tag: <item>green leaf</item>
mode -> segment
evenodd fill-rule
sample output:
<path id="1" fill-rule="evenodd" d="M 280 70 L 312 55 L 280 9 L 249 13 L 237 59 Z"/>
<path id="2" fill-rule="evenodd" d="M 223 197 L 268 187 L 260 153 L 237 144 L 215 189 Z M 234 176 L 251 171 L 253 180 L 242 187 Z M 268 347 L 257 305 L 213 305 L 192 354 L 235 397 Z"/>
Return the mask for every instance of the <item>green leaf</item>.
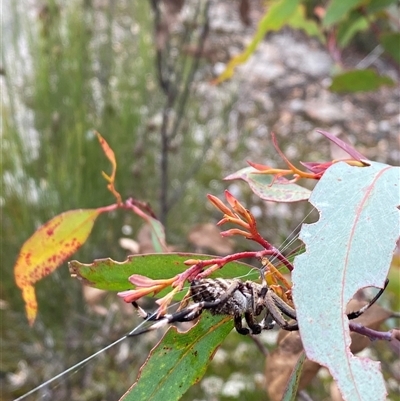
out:
<path id="1" fill-rule="evenodd" d="M 324 35 L 318 24 L 313 20 L 306 18 L 306 9 L 304 5 L 300 4 L 297 8 L 295 12 L 288 21 L 288 25 L 293 28 L 303 30 L 307 35 L 311 37 L 313 36 L 318 38 L 321 43 L 325 44 L 326 40 Z"/>
<path id="2" fill-rule="evenodd" d="M 230 60 L 225 69 L 214 81 L 215 85 L 232 77 L 234 73 L 234 69 L 239 65 L 245 62 L 253 54 L 261 40 L 263 39 L 267 32 L 280 30 L 285 25 L 296 10 L 297 7 L 300 0 L 280 0 L 274 2 L 260 21 L 256 32 L 250 43 L 245 50 L 245 51 L 234 57 Z"/>
<path id="3" fill-rule="evenodd" d="M 386 8 L 392 4 L 398 1 L 399 0 L 370 0 L 366 8 L 366 10 L 367 14 L 371 14 Z"/>
<path id="4" fill-rule="evenodd" d="M 331 0 L 325 14 L 323 21 L 323 26 L 328 27 L 347 17 L 347 13 L 358 6 L 362 5 L 367 1 L 363 0 Z"/>
<path id="5" fill-rule="evenodd" d="M 356 70 L 348 71 L 344 73 L 336 75 L 333 79 L 330 88 L 331 91 L 340 93 L 347 92 L 369 91 L 376 90 L 381 86 L 385 85 L 392 86 L 396 84 L 390 77 L 386 76 L 379 76 L 374 70 L 370 69 L 366 69 L 364 70 Z"/>
<path id="6" fill-rule="evenodd" d="M 105 259 L 99 259 L 90 264 L 86 264 L 75 261 L 69 262 L 69 267 L 71 274 L 79 278 L 87 284 L 96 288 L 112 291 L 123 291 L 134 287 L 128 280 L 129 276 L 133 274 L 139 274 L 154 279 L 167 279 L 183 272 L 188 268 L 183 262 L 189 259 L 208 259 L 215 258 L 215 256 L 185 253 L 169 253 L 167 254 L 155 254 L 135 255 L 129 256 L 127 260 L 123 262 L 118 262 L 109 258 Z M 253 267 L 247 264 L 239 262 L 230 262 L 212 276 L 225 277 L 229 278 L 242 276 L 248 274 Z M 157 294 L 157 298 L 164 296 L 168 289 Z M 176 299 L 182 298 L 184 294 L 180 293 Z"/>
<path id="7" fill-rule="evenodd" d="M 282 401 L 295 401 L 296 399 L 298 387 L 304 363 L 306 359 L 306 356 L 304 352 L 302 352 L 292 372 L 286 387 L 285 392 L 283 396 Z"/>
<path id="8" fill-rule="evenodd" d="M 395 32 L 397 33 L 385 33 L 381 35 L 380 36 L 380 40 L 382 45 L 387 53 L 389 53 L 392 58 L 399 64 L 400 64 L 400 32 Z"/>
<path id="9" fill-rule="evenodd" d="M 360 16 L 359 12 L 353 12 L 346 21 L 344 21 L 339 25 L 337 35 L 337 39 L 339 47 L 342 48 L 346 47 L 358 32 L 367 30 L 370 26 L 368 20 L 364 16 Z"/>
<path id="10" fill-rule="evenodd" d="M 175 328 L 170 328 L 159 344 L 154 348 L 140 371 L 138 379 L 120 400 L 126 401 L 172 401 L 179 400 L 184 393 L 203 376 L 217 348 L 233 328 L 233 322 L 230 317 L 214 316 L 205 312 L 196 326 L 186 333 L 178 334 Z"/>
<path id="11" fill-rule="evenodd" d="M 226 177 L 225 180 L 230 180 L 241 179 L 248 183 L 252 191 L 263 200 L 278 202 L 296 202 L 306 200 L 310 197 L 311 191 L 296 184 L 291 183 L 285 179 L 275 179 L 275 182 L 273 176 L 268 174 L 262 174 L 252 167 L 247 167 Z"/>
<path id="12" fill-rule="evenodd" d="M 308 357 L 318 363 L 327 367 L 337 383 L 344 399 L 364 401 L 385 399 L 385 383 L 379 369 L 379 364 L 364 358 L 356 358 L 349 351 L 350 340 L 348 320 L 345 314 L 346 305 L 359 289 L 371 286 L 382 287 L 389 270 L 396 242 L 400 234 L 399 193 L 400 168 L 378 163 L 373 162 L 367 167 L 352 167 L 344 163 L 338 163 L 329 168 L 316 186 L 309 200 L 320 212 L 320 219 L 316 223 L 302 226 L 300 237 L 306 247 L 306 252 L 296 257 L 293 275 L 293 294 L 303 345 Z"/>

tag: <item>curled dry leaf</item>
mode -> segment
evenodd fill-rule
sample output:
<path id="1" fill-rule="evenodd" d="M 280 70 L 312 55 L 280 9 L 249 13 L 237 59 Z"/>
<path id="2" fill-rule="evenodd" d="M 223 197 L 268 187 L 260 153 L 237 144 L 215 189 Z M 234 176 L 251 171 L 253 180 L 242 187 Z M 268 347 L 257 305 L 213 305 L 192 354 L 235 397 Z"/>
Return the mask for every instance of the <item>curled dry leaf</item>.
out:
<path id="1" fill-rule="evenodd" d="M 389 311 L 388 311 L 376 304 L 371 307 L 359 317 L 353 321 L 371 329 L 378 330 L 382 323 L 388 319 L 393 314 Z M 367 337 L 357 333 L 351 331 L 350 336 L 352 340 L 350 348 L 353 354 L 360 352 L 370 344 L 371 340 Z M 353 298 L 349 303 L 347 309 L 346 308 L 347 313 L 360 309 L 361 307 L 365 305 L 365 302 L 358 301 Z"/>
<path id="2" fill-rule="evenodd" d="M 334 401 L 344 401 L 339 389 L 336 382 L 333 381 L 330 386 L 330 392 L 331 400 Z"/>
<path id="3" fill-rule="evenodd" d="M 266 361 L 266 369 L 265 371 L 267 390 L 269 396 L 272 401 L 281 401 L 287 385 L 289 378 L 300 355 L 304 352 L 299 332 L 287 332 L 281 329 L 278 339 L 278 348 L 268 355 Z M 303 389 L 314 377 L 320 368 L 320 365 L 310 360 L 306 359 L 303 368 L 299 385 L 299 389 Z"/>
<path id="4" fill-rule="evenodd" d="M 138 233 L 137 237 L 137 241 L 139 245 L 139 249 L 138 253 L 141 254 L 156 253 L 156 250 L 154 246 L 153 237 L 152 237 L 154 232 L 149 224 L 145 223 L 147 224 L 142 225 Z M 173 247 L 167 245 L 167 249 L 164 251 L 173 252 Z"/>
<path id="5" fill-rule="evenodd" d="M 397 340 L 398 341 L 400 341 L 400 330 L 398 329 L 394 329 L 392 330 L 393 334 L 393 338 Z"/>
<path id="6" fill-rule="evenodd" d="M 147 253 L 153 253 L 154 249 L 151 238 L 151 227 L 147 224 L 143 224 L 139 231 L 137 238 L 139 246 L 139 251 L 138 253 L 146 254 Z"/>
<path id="7" fill-rule="evenodd" d="M 98 314 L 104 316 L 108 313 L 108 309 L 105 306 L 101 305 L 101 301 L 105 296 L 107 293 L 107 291 L 87 286 L 83 286 L 83 296 L 87 304 L 93 312 Z"/>
<path id="8" fill-rule="evenodd" d="M 205 250 L 210 250 L 214 252 L 219 255 L 229 254 L 233 252 L 233 248 L 234 242 L 230 239 L 222 237 L 220 231 L 214 224 L 210 223 L 195 225 L 191 230 L 188 236 L 188 240 L 196 247 L 196 252 L 201 252 Z"/>
<path id="9" fill-rule="evenodd" d="M 9 303 L 6 301 L 2 299 L 0 299 L 0 310 L 5 310 L 9 309 Z"/>
<path id="10" fill-rule="evenodd" d="M 278 336 L 278 347 L 267 356 L 265 373 L 267 386 L 267 391 L 272 401 L 280 401 L 286 388 L 287 383 L 295 365 L 303 350 L 300 334 L 299 332 L 287 332 L 281 329 Z M 362 315 L 353 321 L 375 330 L 379 329 L 380 325 L 393 314 L 378 305 L 375 304 Z M 315 362 L 306 359 L 304 364 L 299 386 L 299 390 L 304 389 L 316 375 L 321 366 Z M 353 354 L 358 353 L 368 346 L 372 342 L 369 338 L 357 333 L 352 332 L 350 333 L 352 341 L 350 348 Z M 359 309 L 366 304 L 366 302 L 353 299 L 349 303 L 347 310 L 348 313 Z M 331 398 L 336 401 L 341 400 L 341 398 Z"/>

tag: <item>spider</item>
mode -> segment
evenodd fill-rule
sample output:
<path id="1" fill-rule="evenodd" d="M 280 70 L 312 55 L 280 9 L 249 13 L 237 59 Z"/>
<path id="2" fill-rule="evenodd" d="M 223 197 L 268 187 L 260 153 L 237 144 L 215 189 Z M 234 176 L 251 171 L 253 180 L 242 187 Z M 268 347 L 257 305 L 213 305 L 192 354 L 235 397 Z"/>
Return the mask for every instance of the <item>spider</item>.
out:
<path id="1" fill-rule="evenodd" d="M 194 302 L 182 310 L 172 314 L 157 315 L 157 313 L 149 313 L 142 309 L 136 302 L 132 303 L 142 318 L 148 321 L 155 321 L 156 323 L 149 327 L 129 334 L 130 337 L 154 330 L 175 322 L 185 322 L 195 320 L 204 310 L 208 310 L 215 315 L 232 315 L 236 331 L 242 335 L 253 334 L 259 334 L 263 330 L 271 330 L 276 324 L 283 329 L 289 331 L 298 331 L 298 322 L 289 322 L 284 315 L 296 321 L 296 312 L 269 288 L 264 279 L 262 284 L 251 281 L 242 281 L 238 279 L 201 279 L 191 281 L 189 295 Z M 346 314 L 349 320 L 354 319 L 358 317 L 377 301 L 387 286 L 388 279 L 385 284 L 370 302 L 357 311 Z M 256 317 L 266 312 L 261 322 L 257 322 Z M 243 327 L 242 322 L 243 316 L 249 328 Z"/>

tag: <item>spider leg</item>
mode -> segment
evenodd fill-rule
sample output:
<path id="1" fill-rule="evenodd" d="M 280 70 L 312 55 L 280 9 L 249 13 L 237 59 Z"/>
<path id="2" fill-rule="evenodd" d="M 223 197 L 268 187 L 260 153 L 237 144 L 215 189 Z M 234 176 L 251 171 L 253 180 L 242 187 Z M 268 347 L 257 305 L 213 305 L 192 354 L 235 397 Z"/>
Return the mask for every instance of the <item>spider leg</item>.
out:
<path id="1" fill-rule="evenodd" d="M 194 312 L 190 308 L 186 308 L 181 311 L 179 311 L 174 314 L 167 314 L 159 316 L 158 317 L 157 312 L 147 312 L 142 308 L 135 302 L 132 302 L 132 304 L 137 311 L 140 317 L 147 321 L 158 321 L 166 319 L 169 319 L 169 323 L 170 322 L 180 321 L 181 322 L 193 320 L 197 315 L 194 318 L 189 315 Z M 171 317 L 174 317 L 174 320 L 170 321 Z M 192 305 L 198 305 L 197 303 Z M 175 320 L 175 316 L 176 318 L 178 320 Z"/>
<path id="2" fill-rule="evenodd" d="M 244 335 L 248 335 L 250 331 L 246 328 L 243 328 L 242 323 L 242 316 L 240 315 L 234 315 L 234 323 L 236 331 L 240 334 Z"/>
<path id="3" fill-rule="evenodd" d="M 290 323 L 284 318 L 283 314 L 284 314 L 293 319 L 296 319 L 296 314 L 295 310 L 285 303 L 280 297 L 276 295 L 273 291 L 267 290 L 264 300 L 269 312 L 280 327 L 285 330 L 289 331 L 293 331 L 298 330 L 298 323 Z M 377 294 L 373 298 L 370 302 L 357 311 L 347 314 L 349 320 L 354 319 L 360 316 L 378 300 L 386 288 L 388 284 L 388 279 L 386 279 L 385 283 L 383 288 L 379 290 Z M 266 318 L 263 319 L 263 325 Z"/>
<path id="4" fill-rule="evenodd" d="M 265 316 L 261 322 L 261 326 L 262 330 L 269 330 L 275 327 L 275 322 L 282 328 L 289 331 L 293 331 L 298 330 L 298 323 L 290 323 L 284 318 L 283 314 L 284 314 L 291 318 L 296 320 L 296 313 L 294 309 L 287 304 L 268 287 L 264 274 L 262 274 L 262 284 L 263 286 L 259 294 L 255 312 L 257 316 L 266 308 L 267 311 Z M 269 321 L 272 315 L 273 321 Z"/>
<path id="5" fill-rule="evenodd" d="M 214 301 L 204 301 L 193 304 L 184 309 L 173 314 L 168 314 L 157 316 L 157 313 L 149 313 L 143 310 L 136 302 L 132 302 L 132 304 L 137 310 L 140 316 L 147 321 L 155 321 L 158 322 L 149 327 L 128 334 L 127 337 L 132 337 L 167 326 L 169 324 L 176 322 L 183 322 L 192 321 L 200 315 L 204 309 L 214 309 L 215 307 L 225 303 L 238 288 L 242 284 L 238 281 L 235 281 L 220 298 Z M 235 322 L 235 328 L 236 326 L 236 320 Z M 248 334 L 247 330 L 246 334 Z"/>
<path id="6" fill-rule="evenodd" d="M 260 324 L 262 330 L 270 330 L 274 328 L 275 326 L 275 321 L 274 321 L 272 316 L 269 311 L 268 309 L 263 319 Z"/>
<path id="7" fill-rule="evenodd" d="M 155 321 L 157 322 L 149 327 L 140 330 L 136 330 L 128 334 L 127 337 L 132 337 L 164 327 L 171 323 L 178 322 L 184 322 L 193 320 L 201 314 L 203 309 L 203 303 L 196 303 L 191 305 L 183 310 L 172 314 L 168 314 L 162 315 L 158 317 L 156 313 L 148 313 L 146 312 L 136 304 L 136 306 L 141 317 L 149 321 Z"/>
<path id="8" fill-rule="evenodd" d="M 250 285 L 246 285 L 247 289 L 250 291 L 251 295 L 252 303 L 252 307 L 251 311 L 248 311 L 244 313 L 245 320 L 247 324 L 250 329 L 252 334 L 257 334 L 261 333 L 262 329 L 262 326 L 256 321 L 255 316 L 256 315 L 257 316 L 261 313 L 261 309 L 257 315 L 258 309 L 258 303 L 256 303 L 256 295 L 254 289 L 254 287 Z M 241 320 L 241 315 L 240 318 Z"/>
<path id="9" fill-rule="evenodd" d="M 348 319 L 351 320 L 356 318 L 360 316 L 377 301 L 385 290 L 388 284 L 389 280 L 387 279 L 386 278 L 384 285 L 384 287 L 378 291 L 378 292 L 369 302 L 369 303 L 364 306 L 357 311 L 353 312 L 347 314 Z"/>
<path id="10" fill-rule="evenodd" d="M 164 317 L 157 317 L 157 313 L 153 312 L 152 313 L 148 312 L 147 312 L 142 308 L 134 301 L 135 302 L 132 302 L 133 307 L 136 309 L 140 317 L 141 317 L 145 320 L 150 321 L 156 321 L 161 319 Z"/>
<path id="11" fill-rule="evenodd" d="M 289 317 L 293 319 L 297 319 L 296 315 L 296 311 L 289 305 L 279 297 L 276 293 L 271 290 L 268 293 L 267 298 L 271 298 L 278 309 L 279 310 L 283 313 Z"/>
<path id="12" fill-rule="evenodd" d="M 254 319 L 254 314 L 250 312 L 245 312 L 244 316 L 247 324 L 248 326 L 251 330 L 252 334 L 260 334 L 262 330 L 263 327 Z"/>
<path id="13" fill-rule="evenodd" d="M 284 318 L 284 314 L 293 319 L 296 319 L 296 314 L 295 310 L 288 305 L 278 296 L 272 291 L 267 291 L 265 298 L 265 303 L 269 311 L 276 323 L 283 329 L 289 331 L 294 331 L 298 330 L 298 323 L 290 323 Z"/>

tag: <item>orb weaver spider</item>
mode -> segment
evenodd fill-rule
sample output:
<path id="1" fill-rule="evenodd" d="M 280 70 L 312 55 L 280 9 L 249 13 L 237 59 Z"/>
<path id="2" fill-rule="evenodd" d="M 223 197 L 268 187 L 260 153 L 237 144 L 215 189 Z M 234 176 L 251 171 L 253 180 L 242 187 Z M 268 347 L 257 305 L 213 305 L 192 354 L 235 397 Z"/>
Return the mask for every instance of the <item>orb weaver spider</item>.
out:
<path id="1" fill-rule="evenodd" d="M 243 335 L 252 334 L 259 334 L 263 330 L 271 330 L 276 324 L 281 328 L 288 331 L 298 331 L 298 322 L 289 322 L 284 316 L 296 320 L 296 311 L 285 302 L 269 288 L 265 280 L 261 284 L 251 281 L 242 281 L 238 279 L 201 279 L 192 281 L 188 295 L 194 302 L 182 310 L 169 314 L 148 313 L 135 302 L 131 302 L 144 320 L 157 322 L 150 327 L 130 333 L 129 337 L 136 336 L 168 325 L 175 322 L 187 322 L 196 319 L 204 310 L 208 310 L 214 315 L 229 315 L 233 317 L 235 328 L 237 332 Z M 357 311 L 346 314 L 349 320 L 354 319 L 361 315 L 379 299 L 388 284 L 388 279 L 371 301 Z M 265 313 L 260 323 L 255 319 L 263 313 Z M 247 324 L 248 328 L 242 326 L 243 316 Z"/>

